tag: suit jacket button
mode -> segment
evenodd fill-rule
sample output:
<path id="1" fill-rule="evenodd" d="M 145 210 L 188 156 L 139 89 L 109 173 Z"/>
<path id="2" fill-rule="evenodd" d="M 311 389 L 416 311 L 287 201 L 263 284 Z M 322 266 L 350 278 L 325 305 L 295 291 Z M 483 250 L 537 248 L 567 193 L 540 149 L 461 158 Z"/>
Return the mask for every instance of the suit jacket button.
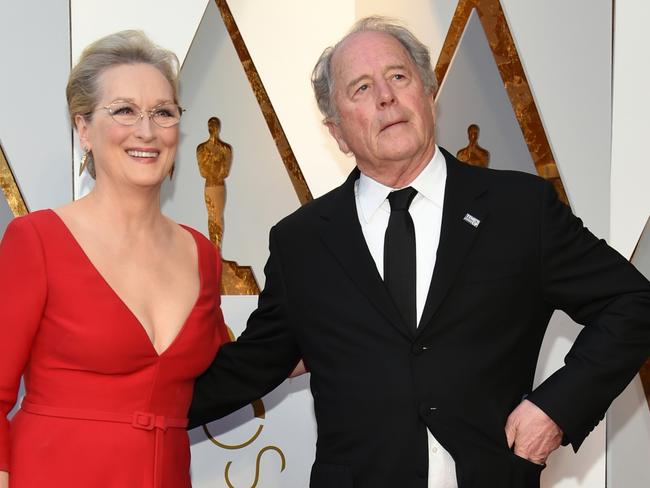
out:
<path id="1" fill-rule="evenodd" d="M 415 344 L 412 348 L 412 353 L 415 355 L 419 355 L 428 350 L 428 347 L 424 345 Z"/>
<path id="2" fill-rule="evenodd" d="M 437 407 L 435 407 L 428 405 L 421 405 L 420 408 L 420 414 L 423 416 L 430 416 L 434 414 L 437 410 Z"/>

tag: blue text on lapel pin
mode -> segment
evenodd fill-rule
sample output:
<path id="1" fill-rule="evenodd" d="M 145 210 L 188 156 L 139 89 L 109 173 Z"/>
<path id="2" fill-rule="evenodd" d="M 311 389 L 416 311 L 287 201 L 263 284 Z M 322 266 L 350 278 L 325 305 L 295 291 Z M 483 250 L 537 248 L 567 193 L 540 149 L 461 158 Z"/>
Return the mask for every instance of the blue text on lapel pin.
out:
<path id="1" fill-rule="evenodd" d="M 463 220 L 469 224 L 476 228 L 479 226 L 480 222 L 481 221 L 477 218 L 468 213 L 464 216 Z"/>

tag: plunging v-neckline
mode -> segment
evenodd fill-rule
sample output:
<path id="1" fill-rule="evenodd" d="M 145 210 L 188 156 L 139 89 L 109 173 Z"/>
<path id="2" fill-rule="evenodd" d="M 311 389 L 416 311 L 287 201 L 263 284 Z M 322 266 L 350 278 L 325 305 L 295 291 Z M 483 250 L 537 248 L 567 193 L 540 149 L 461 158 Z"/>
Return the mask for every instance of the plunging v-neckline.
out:
<path id="1" fill-rule="evenodd" d="M 182 224 L 178 224 L 191 235 L 195 244 L 197 252 L 197 266 L 199 277 L 199 288 L 196 300 L 194 301 L 193 305 L 174 338 L 165 349 L 159 352 L 147 332 L 142 322 L 128 305 L 110 284 L 92 261 L 75 236 L 60 215 L 53 210 L 49 209 L 59 223 L 62 225 L 73 244 L 80 252 L 84 260 L 104 284 L 114 297 L 135 321 L 137 325 L 151 349 L 157 357 L 162 357 L 176 344 L 183 333 L 189 320 L 196 309 L 201 296 L 204 284 L 203 276 L 201 270 L 201 247 L 196 237 L 191 230 Z"/>

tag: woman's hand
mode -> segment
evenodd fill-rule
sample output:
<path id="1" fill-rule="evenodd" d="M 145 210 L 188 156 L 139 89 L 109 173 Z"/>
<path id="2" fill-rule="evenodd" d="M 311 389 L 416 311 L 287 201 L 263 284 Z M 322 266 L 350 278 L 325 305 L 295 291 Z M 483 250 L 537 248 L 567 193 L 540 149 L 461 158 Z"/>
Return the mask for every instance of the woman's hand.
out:
<path id="1" fill-rule="evenodd" d="M 9 484 L 9 476 L 8 472 L 4 471 L 0 471 L 0 488 L 8 488 Z"/>

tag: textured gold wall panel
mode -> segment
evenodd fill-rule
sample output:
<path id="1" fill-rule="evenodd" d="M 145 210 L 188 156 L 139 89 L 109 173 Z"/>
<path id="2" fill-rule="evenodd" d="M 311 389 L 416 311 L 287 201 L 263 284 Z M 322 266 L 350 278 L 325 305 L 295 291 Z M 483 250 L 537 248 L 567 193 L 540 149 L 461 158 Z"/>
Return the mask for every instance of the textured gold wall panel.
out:
<path id="1" fill-rule="evenodd" d="M 568 205 L 568 199 L 533 97 L 518 53 L 499 0 L 460 0 L 457 7 L 435 68 L 435 73 L 439 84 L 444 79 L 453 57 L 459 45 L 461 37 L 473 9 L 476 10 L 484 30 L 505 88 L 538 174 L 553 183 L 560 199 Z"/>
<path id="2" fill-rule="evenodd" d="M 229 34 L 261 109 L 272 136 L 275 142 L 295 190 L 301 204 L 305 204 L 313 198 L 311 193 L 282 127 L 266 91 L 227 3 L 226 0 L 215 0 Z"/>
<path id="3" fill-rule="evenodd" d="M 22 195 L 16 182 L 7 160 L 1 144 L 0 145 L 0 186 L 11 210 L 15 216 L 19 216 L 27 214 L 28 210 Z"/>

